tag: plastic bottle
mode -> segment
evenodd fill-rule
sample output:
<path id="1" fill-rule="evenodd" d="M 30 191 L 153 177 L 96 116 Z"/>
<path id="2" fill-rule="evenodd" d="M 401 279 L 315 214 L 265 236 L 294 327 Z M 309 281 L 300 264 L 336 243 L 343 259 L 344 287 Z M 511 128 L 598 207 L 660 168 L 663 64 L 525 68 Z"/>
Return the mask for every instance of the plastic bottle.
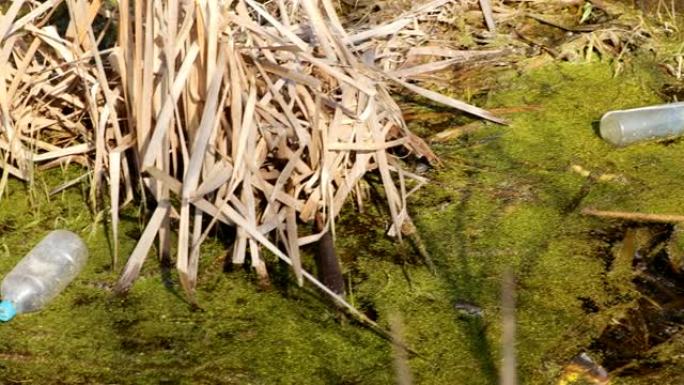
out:
<path id="1" fill-rule="evenodd" d="M 80 271 L 85 264 L 88 256 L 88 252 L 86 246 L 79 236 L 69 231 L 63 230 L 56 230 L 51 232 L 36 245 L 14 268 L 3 280 L 0 289 L 3 299 L 0 303 L 0 321 L 8 321 L 18 314 L 39 310 L 64 289 L 68 284 Z"/>
<path id="2" fill-rule="evenodd" d="M 603 139 L 617 146 L 624 146 L 639 141 L 651 139 L 673 137 L 684 133 L 684 102 L 675 103 L 607 112 L 600 121 L 600 134 Z"/>

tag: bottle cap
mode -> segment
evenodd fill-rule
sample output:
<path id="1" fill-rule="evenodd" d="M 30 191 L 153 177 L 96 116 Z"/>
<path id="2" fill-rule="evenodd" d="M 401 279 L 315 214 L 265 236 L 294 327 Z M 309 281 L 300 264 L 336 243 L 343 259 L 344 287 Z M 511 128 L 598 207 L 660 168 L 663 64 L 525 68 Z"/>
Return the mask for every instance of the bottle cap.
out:
<path id="1" fill-rule="evenodd" d="M 10 301 L 4 300 L 0 302 L 0 321 L 6 322 L 12 319 L 16 314 L 16 310 L 14 306 Z"/>

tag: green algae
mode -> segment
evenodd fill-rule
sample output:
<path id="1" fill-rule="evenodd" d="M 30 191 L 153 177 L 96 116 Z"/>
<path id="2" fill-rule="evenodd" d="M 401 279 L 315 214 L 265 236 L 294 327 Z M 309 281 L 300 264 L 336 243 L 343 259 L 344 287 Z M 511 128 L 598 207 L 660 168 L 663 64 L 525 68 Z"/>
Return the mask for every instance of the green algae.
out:
<path id="1" fill-rule="evenodd" d="M 592 206 L 608 210 L 630 210 L 661 213 L 677 212 L 684 198 L 672 192 L 681 188 L 682 142 L 641 144 L 619 150 L 602 141 L 596 133 L 597 122 L 606 111 L 662 102 L 657 95 L 662 80 L 650 62 L 638 63 L 616 78 L 609 63 L 555 64 L 519 76 L 486 98 L 490 107 L 540 106 L 538 110 L 516 114 L 508 127 L 484 125 L 480 131 L 435 149 L 447 162 L 447 166 L 431 175 L 436 181 L 421 192 L 411 209 L 439 271 L 437 278 L 413 272 L 410 284 L 399 285 L 402 276 L 397 267 L 367 262 L 394 281 L 392 295 L 375 299 L 381 314 L 398 309 L 405 313 L 408 340 L 418 351 L 427 350 L 434 356 L 429 363 L 416 358 L 412 363 L 420 383 L 444 383 L 447 378 L 454 383 L 496 383 L 499 358 L 500 315 L 499 306 L 500 275 L 509 266 L 515 270 L 518 282 L 518 351 L 522 382 L 536 384 L 552 383 L 561 369 L 575 354 L 588 349 L 610 318 L 629 303 L 631 272 L 610 271 L 605 262 L 605 241 L 591 234 L 599 228 L 610 232 L 611 222 L 579 215 L 580 207 Z M 483 307 L 484 319 L 459 319 L 452 305 L 461 300 Z M 573 170 L 573 165 L 591 171 L 594 175 L 613 174 L 617 177 L 593 180 Z M 626 377 L 623 383 L 641 383 L 638 378 Z M 587 310 L 586 303 L 595 304 L 596 310 Z M 478 376 L 463 367 L 479 369 Z"/>
<path id="2" fill-rule="evenodd" d="M 177 276 L 163 276 L 158 262 L 151 256 L 131 292 L 125 297 L 114 296 L 108 289 L 116 281 L 117 273 L 111 269 L 110 243 L 101 225 L 93 225 L 93 214 L 88 211 L 86 191 L 72 188 L 48 200 L 46 193 L 27 194 L 32 190 L 27 186 L 12 181 L 8 194 L 1 202 L 0 244 L 3 248 L 0 269 L 5 274 L 43 236 L 52 228 L 68 228 L 80 234 L 89 246 L 90 257 L 85 269 L 68 288 L 45 309 L 36 313 L 20 315 L 0 328 L 0 374 L 2 383 L 71 384 L 292 384 L 304 379 L 311 384 L 344 383 L 389 383 L 391 374 L 386 368 L 390 365 L 389 346 L 373 333 L 354 324 L 338 324 L 334 310 L 308 289 L 290 290 L 286 297 L 277 291 L 260 291 L 250 275 L 241 270 L 226 274 L 221 269 L 224 252 L 219 242 L 209 242 L 203 249 L 201 278 L 197 296 L 202 309 L 194 309 L 181 297 Z M 127 208 L 122 215 L 122 255 L 130 253 L 141 230 L 135 209 Z M 70 176 L 52 175 L 47 184 L 53 187 Z"/>
<path id="3" fill-rule="evenodd" d="M 630 67 L 617 78 L 608 63 L 554 64 L 521 75 L 513 71 L 502 74 L 496 88 L 483 98 L 489 107 L 539 106 L 534 110 L 511 115 L 509 126 L 483 124 L 480 130 L 434 148 L 446 166 L 427 175 L 434 181 L 412 198 L 410 210 L 436 266 L 436 275 L 418 264 L 410 248 L 384 236 L 390 220 L 381 203 L 369 203 L 361 215 L 348 206 L 337 228 L 337 242 L 349 285 L 349 299 L 386 328 L 391 313 L 402 314 L 407 343 L 418 353 L 409 360 L 416 384 L 495 384 L 498 380 L 500 325 L 500 276 L 511 267 L 517 276 L 517 350 L 522 384 L 553 384 L 563 367 L 575 354 L 587 350 L 609 321 L 630 304 L 630 271 L 623 263 L 607 267 L 605 252 L 612 246 L 594 233 L 612 231 L 613 223 L 580 215 L 580 207 L 676 214 L 684 198 L 675 192 L 684 187 L 682 142 L 648 143 L 620 149 L 611 147 L 596 135 L 596 122 L 605 111 L 661 102 L 656 92 L 663 81 L 647 60 Z M 0 328 L 0 374 L 6 383 L 97 384 L 392 384 L 391 349 L 383 339 L 353 322 L 339 322 L 336 312 L 310 288 L 297 288 L 287 276 L 274 290 L 261 291 L 247 271 L 221 272 L 224 253 L 220 241 L 209 242 L 203 247 L 198 297 L 202 309 L 194 309 L 184 301 L 174 273 L 163 273 L 159 262 L 151 255 L 130 294 L 116 298 L 107 289 L 117 279 L 117 271 L 111 269 L 111 239 L 89 208 L 86 188 L 80 185 L 49 198 L 45 192 L 75 175 L 55 172 L 40 177 L 31 188 L 13 181 L 0 204 L 0 272 L 6 273 L 49 229 L 64 227 L 82 234 L 92 254 L 85 272 L 44 311 L 20 316 Z M 121 255 L 128 255 L 143 229 L 137 208 L 128 207 L 122 215 Z M 483 316 L 462 316 L 453 306 L 461 301 L 483 308 Z M 673 383 L 678 358 L 668 358 L 674 367 L 657 373 L 660 383 Z M 615 383 L 645 384 L 657 375 L 620 377 Z M 657 348 L 663 358 L 682 346 L 680 337 Z M 595 176 L 610 175 L 614 178 L 590 178 L 577 171 L 577 166 Z"/>
<path id="4" fill-rule="evenodd" d="M 441 265 L 440 280 L 450 282 L 452 300 L 464 299 L 478 304 L 491 315 L 484 335 L 470 334 L 471 339 L 487 338 L 491 354 L 481 361 L 498 362 L 496 342 L 500 334 L 498 302 L 499 278 L 506 267 L 514 267 L 518 281 L 518 350 L 522 382 L 528 383 L 551 383 L 560 369 L 575 354 L 585 350 L 615 312 L 614 297 L 630 292 L 632 272 L 607 271 L 600 253 L 603 241 L 591 235 L 592 231 L 610 226 L 607 221 L 579 216 L 578 207 L 593 206 L 603 209 L 663 213 L 678 212 L 684 198 L 674 192 L 681 189 L 682 142 L 648 143 L 621 149 L 614 148 L 600 139 L 595 131 L 596 123 L 606 111 L 662 102 L 657 95 L 661 80 L 651 64 L 644 62 L 629 68 L 629 72 L 615 78 L 609 64 L 556 64 L 522 75 L 507 87 L 489 96 L 488 102 L 492 107 L 539 106 L 539 110 L 517 114 L 509 127 L 488 126 L 464 139 L 437 149 L 439 153 L 466 163 L 469 167 L 451 167 L 435 175 L 437 183 L 423 191 L 424 195 L 441 197 L 442 205 L 419 203 L 413 207 L 416 223 L 424 234 L 429 234 L 429 247 L 435 261 Z M 620 176 L 610 181 L 594 181 L 572 171 L 575 165 L 596 174 L 613 173 Z M 604 312 L 587 312 L 582 305 L 588 299 Z M 450 195 L 438 190 L 445 185 L 455 186 Z M 472 327 L 466 323 L 451 328 L 467 332 Z M 637 378 L 626 378 L 624 383 L 640 383 Z M 479 344 L 465 339 L 460 345 Z"/>

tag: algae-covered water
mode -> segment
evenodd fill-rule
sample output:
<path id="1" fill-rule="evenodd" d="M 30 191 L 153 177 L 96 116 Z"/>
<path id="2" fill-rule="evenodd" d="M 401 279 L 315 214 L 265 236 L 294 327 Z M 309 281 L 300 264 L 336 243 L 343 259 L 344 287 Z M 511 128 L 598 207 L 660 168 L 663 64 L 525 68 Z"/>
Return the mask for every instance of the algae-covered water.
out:
<path id="1" fill-rule="evenodd" d="M 662 102 L 658 94 L 663 82 L 653 62 L 631 64 L 618 78 L 609 63 L 549 64 L 521 74 L 512 70 L 498 74 L 493 89 L 481 98 L 486 107 L 527 111 L 508 114 L 509 127 L 483 123 L 479 129 L 433 148 L 445 165 L 426 174 L 433 181 L 411 199 L 411 213 L 435 265 L 435 274 L 421 264 L 412 249 L 383 235 L 390 221 L 381 204 L 370 200 L 360 215 L 350 206 L 337 227 L 337 243 L 350 289 L 349 300 L 386 328 L 390 314 L 401 314 L 407 343 L 418 353 L 409 360 L 415 384 L 497 384 L 500 358 L 500 291 L 502 271 L 511 268 L 517 279 L 517 352 L 521 384 L 556 384 L 564 366 L 578 353 L 588 352 L 595 361 L 602 362 L 604 353 L 592 345 L 609 323 L 618 322 L 637 296 L 629 268 L 621 270 L 606 260 L 619 242 L 620 223 L 579 214 L 581 208 L 679 214 L 684 201 L 684 142 L 646 143 L 616 150 L 596 136 L 597 121 L 605 111 Z M 151 254 L 140 278 L 126 297 L 114 297 L 108 289 L 118 276 L 111 267 L 110 242 L 100 217 L 88 211 L 86 187 L 78 185 L 50 197 L 48 191 L 82 172 L 72 169 L 40 174 L 31 187 L 12 181 L 0 204 L 0 273 L 5 274 L 49 229 L 68 228 L 84 236 L 91 253 L 87 267 L 71 286 L 42 312 L 20 316 L 0 328 L 0 384 L 393 384 L 392 349 L 384 339 L 353 321 L 342 319 L 311 287 L 298 288 L 274 261 L 269 266 L 275 281 L 271 289 L 262 289 L 247 270 L 222 271 L 225 253 L 221 239 L 206 243 L 202 253 L 197 310 L 184 301 L 174 272 L 165 272 Z M 683 340 L 681 332 L 646 354 L 633 370 L 617 372 L 612 380 L 614 384 L 677 384 L 684 371 Z M 129 254 L 143 229 L 138 207 L 128 206 L 122 217 L 121 254 Z M 464 302 L 483 310 L 481 315 L 465 315 L 453 306 Z M 438 129 L 422 126 L 413 128 L 426 137 Z"/>

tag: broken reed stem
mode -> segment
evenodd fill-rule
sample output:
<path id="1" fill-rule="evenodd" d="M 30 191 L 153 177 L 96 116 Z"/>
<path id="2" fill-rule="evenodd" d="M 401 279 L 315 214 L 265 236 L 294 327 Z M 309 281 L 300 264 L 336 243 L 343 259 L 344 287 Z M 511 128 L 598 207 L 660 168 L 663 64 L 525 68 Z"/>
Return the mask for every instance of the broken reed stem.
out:
<path id="1" fill-rule="evenodd" d="M 585 208 L 580 212 L 583 214 L 605 218 L 618 219 L 640 222 L 669 223 L 675 223 L 684 222 L 684 215 L 664 214 L 650 214 L 633 212 L 611 211 L 607 211 L 590 208 Z"/>
<path id="2" fill-rule="evenodd" d="M 515 304 L 515 283 L 514 276 L 511 270 L 507 269 L 504 273 L 502 284 L 501 300 L 502 306 L 502 361 L 500 373 L 500 385 L 517 385 L 516 358 L 515 343 L 516 333 Z"/>
<path id="3" fill-rule="evenodd" d="M 490 0 L 480 0 L 480 6 L 483 13 L 486 24 L 489 31 L 493 33 L 496 32 L 496 27 L 494 19 L 491 5 Z"/>
<path id="4" fill-rule="evenodd" d="M 389 321 L 392 338 L 393 358 L 396 385 L 412 385 L 412 377 L 408 362 L 409 355 L 404 340 L 404 327 L 402 317 L 397 313 L 395 313 L 390 315 Z"/>
<path id="5" fill-rule="evenodd" d="M 413 222 L 409 216 L 404 222 L 401 229 L 402 231 L 402 235 L 407 238 L 409 242 L 413 248 L 418 254 L 422 259 L 425 264 L 429 269 L 433 275 L 436 275 L 437 271 L 436 267 L 418 231 Z"/>

